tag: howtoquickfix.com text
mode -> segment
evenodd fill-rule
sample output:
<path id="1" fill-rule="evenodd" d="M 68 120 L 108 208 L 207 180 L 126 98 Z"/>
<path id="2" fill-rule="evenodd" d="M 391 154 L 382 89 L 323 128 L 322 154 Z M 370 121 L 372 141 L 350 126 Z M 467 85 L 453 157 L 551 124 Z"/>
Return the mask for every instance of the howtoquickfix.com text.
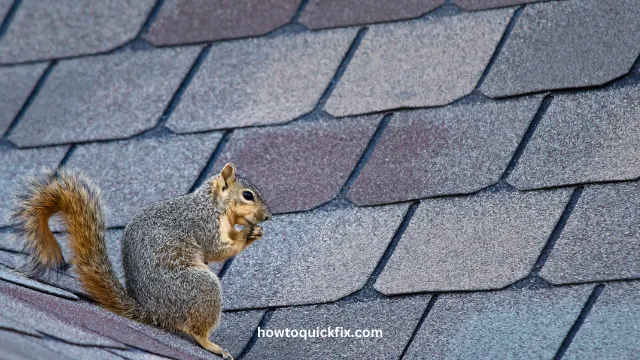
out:
<path id="1" fill-rule="evenodd" d="M 306 340 L 310 338 L 382 338 L 382 330 L 378 329 L 358 329 L 354 330 L 341 327 L 333 327 L 310 329 L 291 329 L 287 328 L 283 329 L 262 329 L 258 326 L 258 338 L 270 338 L 274 337 L 279 338 L 283 337 L 300 338 Z"/>

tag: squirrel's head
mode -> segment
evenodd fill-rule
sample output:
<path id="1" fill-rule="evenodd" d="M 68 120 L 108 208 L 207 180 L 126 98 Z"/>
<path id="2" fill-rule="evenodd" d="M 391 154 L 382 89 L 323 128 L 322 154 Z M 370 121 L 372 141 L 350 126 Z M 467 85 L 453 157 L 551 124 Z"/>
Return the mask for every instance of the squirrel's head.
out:
<path id="1" fill-rule="evenodd" d="M 235 219 L 235 223 L 240 225 L 247 226 L 254 225 L 272 218 L 271 212 L 266 202 L 260 193 L 254 185 L 246 179 L 236 174 L 235 166 L 231 163 L 227 163 L 219 174 L 213 178 L 212 185 L 214 194 L 226 203 L 228 210 Z"/>

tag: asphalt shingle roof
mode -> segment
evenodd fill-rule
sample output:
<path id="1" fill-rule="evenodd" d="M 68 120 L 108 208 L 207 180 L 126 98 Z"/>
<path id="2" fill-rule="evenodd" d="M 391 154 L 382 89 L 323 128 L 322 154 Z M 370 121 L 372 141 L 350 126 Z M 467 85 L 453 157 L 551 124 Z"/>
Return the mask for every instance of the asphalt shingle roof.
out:
<path id="1" fill-rule="evenodd" d="M 454 358 L 631 359 L 640 354 L 640 167 L 640 4 L 632 0 L 403 0 L 399 1 L 273 0 L 114 0 L 110 1 L 0 0 L 0 359 L 209 359 L 213 356 L 184 334 L 173 334 L 109 313 L 87 298 L 72 267 L 29 279 L 19 273 L 28 258 L 13 234 L 8 215 L 20 180 L 44 167 L 69 166 L 82 170 L 102 188 L 107 209 L 107 248 L 119 279 L 124 280 L 120 254 L 123 228 L 142 205 L 190 192 L 230 160 L 261 189 L 276 216 L 264 225 L 266 236 L 234 259 L 210 267 L 222 280 L 225 314 L 212 339 L 238 359 L 293 358 L 450 359 Z M 257 330 L 327 328 L 383 330 L 382 339 L 261 337 Z M 74 264 L 64 227 L 54 220 L 50 221 L 68 263 Z"/>

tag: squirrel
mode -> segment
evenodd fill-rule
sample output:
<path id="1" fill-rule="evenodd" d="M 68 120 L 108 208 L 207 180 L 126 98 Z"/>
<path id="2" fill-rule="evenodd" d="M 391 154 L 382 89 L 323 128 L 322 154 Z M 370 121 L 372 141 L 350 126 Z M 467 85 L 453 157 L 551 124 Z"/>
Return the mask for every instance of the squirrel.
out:
<path id="1" fill-rule="evenodd" d="M 60 213 L 70 235 L 70 245 L 74 254 L 72 262 L 76 269 L 82 286 L 92 299 L 108 310 L 136 321 L 173 331 L 181 331 L 193 337 L 203 348 L 227 359 L 232 359 L 230 353 L 208 339 L 221 317 L 222 299 L 219 278 L 207 266 L 207 262 L 224 260 L 236 255 L 263 236 L 263 229 L 257 224 L 273 218 L 268 205 L 258 190 L 246 179 L 237 175 L 234 164 L 228 162 L 219 174 L 212 177 L 190 194 L 152 204 L 139 211 L 124 230 L 122 253 L 126 288 L 119 282 L 108 259 L 105 243 L 105 222 L 100 190 L 80 172 L 64 169 L 44 172 L 26 182 L 23 192 L 17 195 L 17 206 L 13 214 L 17 234 L 25 240 L 25 246 L 30 254 L 31 271 L 44 271 L 66 265 L 60 248 L 47 222 L 54 213 Z"/>

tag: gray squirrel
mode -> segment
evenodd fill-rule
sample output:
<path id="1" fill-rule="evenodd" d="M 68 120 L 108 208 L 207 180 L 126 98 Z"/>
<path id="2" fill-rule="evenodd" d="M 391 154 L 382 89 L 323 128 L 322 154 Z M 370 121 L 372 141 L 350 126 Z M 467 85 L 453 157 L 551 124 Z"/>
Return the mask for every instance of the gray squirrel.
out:
<path id="1" fill-rule="evenodd" d="M 119 282 L 108 260 L 105 242 L 105 220 L 99 189 L 79 172 L 65 169 L 44 172 L 41 176 L 29 180 L 22 193 L 18 194 L 18 205 L 12 217 L 17 221 L 16 231 L 24 240 L 31 257 L 32 270 L 39 271 L 60 267 L 64 262 L 61 250 L 48 225 L 49 218 L 56 213 L 60 213 L 70 235 L 70 245 L 74 254 L 72 262 L 78 272 L 81 284 L 91 298 L 110 311 L 143 323 L 169 330 L 181 331 L 190 335 L 204 348 L 227 359 L 232 359 L 228 352 L 209 340 L 209 336 L 219 323 L 222 306 L 221 286 L 218 278 L 206 264 L 212 261 L 222 261 L 236 255 L 263 236 L 263 230 L 258 224 L 273 217 L 261 193 L 248 180 L 237 175 L 234 164 L 227 163 L 219 174 L 212 177 L 192 193 L 179 197 L 155 203 L 140 210 L 124 231 L 122 255 L 127 289 Z"/>

